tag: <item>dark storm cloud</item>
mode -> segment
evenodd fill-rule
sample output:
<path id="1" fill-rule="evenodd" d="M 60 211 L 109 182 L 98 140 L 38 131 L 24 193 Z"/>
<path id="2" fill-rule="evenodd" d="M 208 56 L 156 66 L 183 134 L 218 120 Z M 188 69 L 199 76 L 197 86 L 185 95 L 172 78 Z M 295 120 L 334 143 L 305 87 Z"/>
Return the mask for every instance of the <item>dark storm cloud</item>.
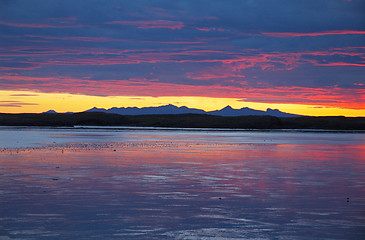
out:
<path id="1" fill-rule="evenodd" d="M 182 1 L 152 0 L 137 1 L 97 0 L 78 1 L 64 0 L 15 0 L 0 2 L 0 59 L 1 87 L 5 89 L 34 89 L 44 91 L 63 91 L 95 95 L 95 89 L 102 91 L 98 95 L 113 95 L 124 94 L 119 90 L 137 79 L 140 86 L 143 81 L 151 88 L 142 90 L 130 88 L 133 95 L 156 95 L 155 87 L 174 88 L 174 84 L 192 91 L 200 91 L 199 86 L 217 87 L 217 97 L 227 94 L 218 90 L 227 87 L 234 89 L 237 94 L 248 95 L 251 89 L 287 88 L 289 92 L 298 87 L 331 89 L 335 88 L 358 89 L 353 94 L 362 94 L 365 84 L 363 77 L 365 64 L 364 38 L 365 34 L 364 16 L 365 0 L 309 0 L 303 1 L 281 0 L 231 0 L 227 1 L 189 0 Z M 172 91 L 177 95 L 187 95 L 185 91 Z M 268 95 L 261 99 L 275 98 L 268 89 Z M 107 89 L 111 83 L 115 85 L 114 89 Z M 200 92 L 190 92 L 195 96 Z M 298 102 L 301 96 L 298 91 Z"/>

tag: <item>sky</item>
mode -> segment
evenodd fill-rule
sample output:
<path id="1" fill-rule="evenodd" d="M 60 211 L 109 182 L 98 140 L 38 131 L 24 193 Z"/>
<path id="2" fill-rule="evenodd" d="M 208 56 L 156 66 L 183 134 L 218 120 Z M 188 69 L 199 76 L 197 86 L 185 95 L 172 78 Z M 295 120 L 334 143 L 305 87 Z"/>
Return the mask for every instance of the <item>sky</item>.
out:
<path id="1" fill-rule="evenodd" d="M 53 109 L 59 112 L 78 112 L 94 107 L 108 108 L 115 107 L 141 107 L 171 104 L 213 111 L 229 105 L 235 108 L 249 107 L 261 110 L 270 108 L 292 113 L 317 116 L 337 115 L 350 116 L 365 116 L 365 0 L 183 0 L 179 1 L 163 0 L 86 0 L 82 1 L 66 0 L 0 0 L 0 113 L 42 112 Z"/>

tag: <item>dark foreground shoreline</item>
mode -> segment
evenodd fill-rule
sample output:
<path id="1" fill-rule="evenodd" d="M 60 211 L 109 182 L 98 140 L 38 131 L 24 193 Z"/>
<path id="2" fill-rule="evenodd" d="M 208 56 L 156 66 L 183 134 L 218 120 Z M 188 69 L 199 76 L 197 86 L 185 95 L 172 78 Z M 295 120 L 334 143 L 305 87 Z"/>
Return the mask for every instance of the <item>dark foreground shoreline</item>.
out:
<path id="1" fill-rule="evenodd" d="M 57 114 L 34 114 L 30 113 L 20 114 L 10 114 L 0 113 L 0 126 L 73 126 L 77 125 L 94 126 L 125 126 L 148 127 L 167 127 L 190 128 L 212 128 L 247 129 L 316 129 L 339 130 L 365 130 L 365 117 L 344 117 L 340 116 L 328 117 L 298 117 L 282 118 L 270 116 L 248 116 L 228 117 L 216 116 L 204 114 L 187 114 L 165 115 L 142 115 L 130 116 L 98 112 L 66 114 L 59 113 Z"/>

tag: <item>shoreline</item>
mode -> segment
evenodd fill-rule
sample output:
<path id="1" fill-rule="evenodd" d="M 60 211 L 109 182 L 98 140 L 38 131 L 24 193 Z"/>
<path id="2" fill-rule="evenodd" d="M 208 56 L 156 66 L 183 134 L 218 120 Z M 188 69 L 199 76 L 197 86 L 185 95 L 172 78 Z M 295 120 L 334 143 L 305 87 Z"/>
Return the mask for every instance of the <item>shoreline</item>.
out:
<path id="1" fill-rule="evenodd" d="M 203 131 L 208 132 L 284 132 L 315 133 L 365 133 L 365 130 L 359 129 L 360 130 L 332 129 L 308 129 L 304 128 L 292 129 L 262 129 L 228 128 L 205 128 L 173 127 L 163 127 L 125 126 L 102 126 L 94 125 L 96 126 L 88 125 L 62 126 L 45 126 L 23 125 L 9 125 L 5 126 L 0 124 L 0 130 L 3 129 L 55 129 L 94 130 L 104 130 L 127 131 L 137 131 L 141 130 L 150 131 L 188 131 L 199 132 Z"/>
<path id="2" fill-rule="evenodd" d="M 312 131 L 323 130 L 365 130 L 365 117 L 344 117 L 340 116 L 334 117 L 292 117 L 288 118 L 268 116 L 260 116 L 252 115 L 248 116 L 228 117 L 218 116 L 203 114 L 184 114 L 162 115 L 122 115 L 98 112 L 83 112 L 85 113 L 65 114 L 8 114 L 0 113 L 0 126 L 5 126 L 62 127 L 72 127 L 83 126 L 94 127 L 127 128 L 132 129 L 140 127 L 152 128 L 153 129 L 159 128 L 196 129 L 202 129 L 245 130 L 282 130 L 286 131 L 291 130 L 308 130 Z"/>

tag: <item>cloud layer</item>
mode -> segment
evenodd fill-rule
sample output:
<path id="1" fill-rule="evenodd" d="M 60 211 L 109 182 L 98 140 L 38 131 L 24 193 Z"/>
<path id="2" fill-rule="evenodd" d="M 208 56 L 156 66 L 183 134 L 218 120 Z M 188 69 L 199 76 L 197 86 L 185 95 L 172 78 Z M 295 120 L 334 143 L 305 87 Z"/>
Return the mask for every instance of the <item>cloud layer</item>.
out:
<path id="1" fill-rule="evenodd" d="M 5 90 L 34 90 L 44 92 L 62 92 L 101 96 L 200 96 L 241 98 L 253 102 L 308 104 L 357 109 L 365 109 L 365 53 L 364 0 L 313 0 L 301 1 L 269 0 L 241 1 L 237 0 L 219 1 L 197 0 L 186 1 L 148 0 L 128 1 L 106 0 L 75 1 L 15 0 L 11 1 L 0 1 L 0 89 Z"/>

